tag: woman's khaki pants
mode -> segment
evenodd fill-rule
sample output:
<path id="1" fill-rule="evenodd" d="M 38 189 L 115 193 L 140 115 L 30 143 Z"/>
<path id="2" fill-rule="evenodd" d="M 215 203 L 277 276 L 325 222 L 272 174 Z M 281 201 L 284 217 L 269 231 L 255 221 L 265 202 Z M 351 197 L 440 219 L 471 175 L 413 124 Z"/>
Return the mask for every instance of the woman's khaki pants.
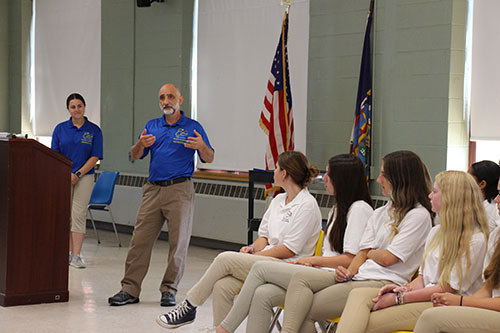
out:
<path id="1" fill-rule="evenodd" d="M 500 332 L 500 312 L 496 311 L 470 307 L 448 306 L 429 308 L 424 311 L 418 320 L 414 330 L 415 333 L 451 332 L 456 333 L 473 333 Z"/>
<path id="2" fill-rule="evenodd" d="M 351 291 L 341 317 L 337 331 L 339 333 L 362 333 L 366 332 L 373 333 L 383 333 L 401 330 L 413 330 L 418 319 L 421 313 L 432 306 L 432 302 L 418 302 L 392 306 L 377 311 L 371 312 L 374 304 L 372 300 L 378 295 L 380 288 L 359 288 Z"/>

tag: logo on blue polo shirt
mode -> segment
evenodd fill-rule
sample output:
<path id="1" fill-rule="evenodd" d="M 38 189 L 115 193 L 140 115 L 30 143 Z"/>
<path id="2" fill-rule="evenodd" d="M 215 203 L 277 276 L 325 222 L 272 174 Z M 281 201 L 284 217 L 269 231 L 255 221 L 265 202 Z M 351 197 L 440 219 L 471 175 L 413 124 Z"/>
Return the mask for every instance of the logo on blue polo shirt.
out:
<path id="1" fill-rule="evenodd" d="M 93 139 L 93 135 L 89 132 L 85 132 L 82 136 L 81 143 L 88 144 L 92 144 Z"/>
<path id="2" fill-rule="evenodd" d="M 185 129 L 181 128 L 179 128 L 175 134 L 174 139 L 173 137 L 173 142 L 184 144 L 187 140 L 187 138 L 189 134 Z"/>

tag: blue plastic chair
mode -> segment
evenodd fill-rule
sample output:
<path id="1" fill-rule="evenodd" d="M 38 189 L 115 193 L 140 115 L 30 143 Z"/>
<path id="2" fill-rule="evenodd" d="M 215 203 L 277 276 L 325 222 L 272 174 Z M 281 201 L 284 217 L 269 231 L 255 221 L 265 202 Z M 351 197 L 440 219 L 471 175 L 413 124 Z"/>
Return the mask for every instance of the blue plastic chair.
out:
<path id="1" fill-rule="evenodd" d="M 119 247 L 121 247 L 121 242 L 118 235 L 116 227 L 114 218 L 110 207 L 113 197 L 115 185 L 119 172 L 103 171 L 99 176 L 94 186 L 88 206 L 87 210 L 90 216 L 93 227 L 97 238 L 98 244 L 101 244 L 100 239 L 94 221 L 91 210 L 97 210 L 106 211 L 110 214 L 114 231 L 116 236 Z"/>

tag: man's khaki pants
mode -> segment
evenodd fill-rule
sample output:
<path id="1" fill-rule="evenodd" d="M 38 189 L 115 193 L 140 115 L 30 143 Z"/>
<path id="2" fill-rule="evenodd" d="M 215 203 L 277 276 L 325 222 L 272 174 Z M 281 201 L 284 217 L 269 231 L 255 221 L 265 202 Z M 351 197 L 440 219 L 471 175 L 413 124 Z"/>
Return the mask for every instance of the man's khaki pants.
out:
<path id="1" fill-rule="evenodd" d="M 176 295 L 178 284 L 183 274 L 192 228 L 194 205 L 194 188 L 191 179 L 180 183 L 168 186 L 160 186 L 147 183 L 142 188 L 143 193 L 141 205 L 138 214 L 126 261 L 124 277 L 121 282 L 123 290 L 135 297 L 139 297 L 142 282 L 148 270 L 153 246 L 160 232 L 165 220 L 167 221 L 169 241 L 168 264 L 160 286 L 160 292 L 169 291 Z"/>

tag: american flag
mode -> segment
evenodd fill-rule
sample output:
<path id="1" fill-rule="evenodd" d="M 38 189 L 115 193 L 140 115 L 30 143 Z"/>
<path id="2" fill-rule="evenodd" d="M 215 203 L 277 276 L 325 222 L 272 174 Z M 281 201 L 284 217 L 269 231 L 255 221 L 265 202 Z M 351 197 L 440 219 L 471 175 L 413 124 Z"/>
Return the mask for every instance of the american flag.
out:
<path id="1" fill-rule="evenodd" d="M 370 39 L 372 21 L 373 1 L 371 3 L 366 25 L 365 37 L 362 54 L 360 74 L 356 104 L 355 121 L 351 138 L 351 153 L 359 157 L 365 166 L 366 171 L 367 181 L 369 180 L 370 172 L 371 128 L 372 114 L 371 116 L 372 94 L 371 64 L 370 53 Z"/>
<path id="2" fill-rule="evenodd" d="M 266 170 L 270 170 L 274 169 L 280 153 L 294 149 L 294 126 L 292 108 L 292 98 L 290 86 L 287 49 L 288 21 L 288 12 L 286 12 L 282 25 L 280 38 L 271 69 L 270 77 L 268 81 L 266 94 L 264 100 L 264 106 L 260 116 L 259 124 L 263 130 L 268 136 L 268 142 L 266 152 Z"/>

